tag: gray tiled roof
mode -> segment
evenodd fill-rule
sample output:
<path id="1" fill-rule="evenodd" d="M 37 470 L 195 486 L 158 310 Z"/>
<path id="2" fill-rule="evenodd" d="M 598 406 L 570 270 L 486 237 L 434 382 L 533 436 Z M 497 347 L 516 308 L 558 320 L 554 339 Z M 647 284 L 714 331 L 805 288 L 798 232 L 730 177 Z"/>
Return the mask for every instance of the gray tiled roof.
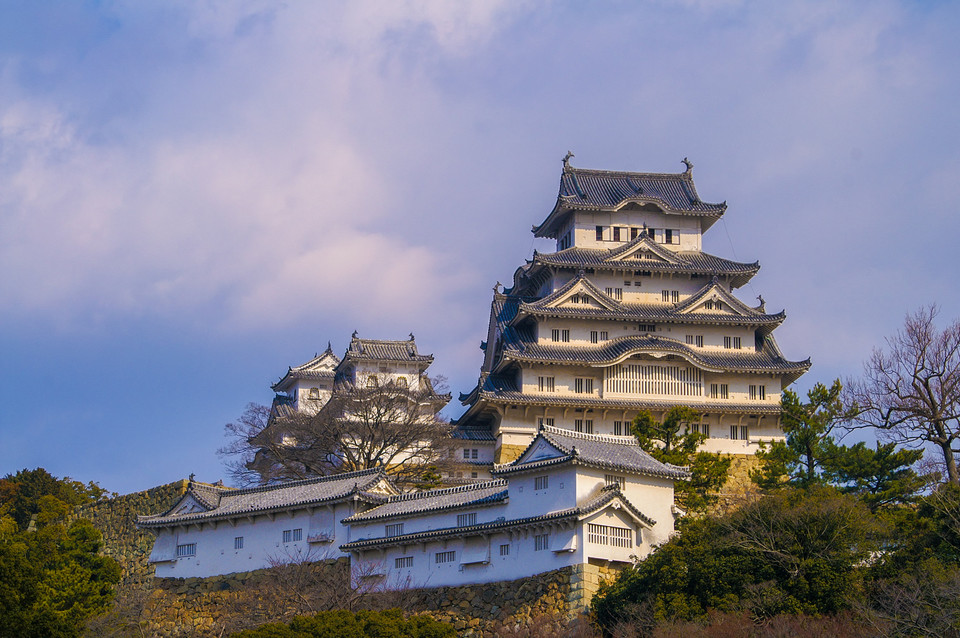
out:
<path id="1" fill-rule="evenodd" d="M 607 469 L 644 474 L 677 480 L 690 478 L 687 469 L 658 461 L 640 447 L 632 436 L 621 436 L 586 434 L 548 426 L 543 426 L 538 434 L 517 460 L 505 465 L 496 466 L 492 472 L 499 475 L 532 470 L 545 466 L 568 461 Z M 567 456 L 528 462 L 523 461 L 524 456 L 536 443 L 541 437 Z"/>
<path id="2" fill-rule="evenodd" d="M 785 313 L 767 314 L 746 306 L 718 284 L 708 283 L 699 291 L 680 304 L 650 303 L 636 304 L 617 301 L 598 289 L 584 276 L 577 276 L 553 293 L 535 301 L 517 301 L 516 315 L 521 316 L 526 314 L 543 315 L 565 318 L 575 318 L 680 323 L 693 324 L 766 326 L 771 329 L 785 320 Z M 580 284 L 604 306 L 598 307 L 592 305 L 555 307 L 550 306 Z M 710 312 L 684 312 L 712 293 L 716 293 L 730 306 L 736 309 L 738 313 Z"/>
<path id="3" fill-rule="evenodd" d="M 142 527 L 160 527 L 196 521 L 229 518 L 346 499 L 355 494 L 360 494 L 369 502 L 379 502 L 387 498 L 382 495 L 365 492 L 386 478 L 382 469 L 375 468 L 367 470 L 254 488 L 234 489 L 191 483 L 187 491 L 203 504 L 212 506 L 208 511 L 181 515 L 166 513 L 162 515 L 138 517 L 138 525 Z M 217 492 L 218 498 L 212 497 L 211 492 Z"/>
<path id="4" fill-rule="evenodd" d="M 496 437 L 490 432 L 489 428 L 485 428 L 462 426 L 458 426 L 453 429 L 452 438 L 468 441 L 496 442 Z"/>
<path id="5" fill-rule="evenodd" d="M 397 361 L 403 362 L 405 361 L 430 362 L 434 361 L 432 355 L 422 355 L 418 353 L 415 341 L 412 336 L 407 340 L 385 340 L 363 339 L 353 336 L 347 351 L 344 356 L 344 360 L 353 359 Z"/>
<path id="6" fill-rule="evenodd" d="M 595 249 L 572 247 L 553 253 L 543 253 L 535 252 L 532 260 L 534 266 L 540 265 L 561 268 L 575 269 L 590 268 L 597 270 L 621 270 L 648 271 L 652 273 L 665 274 L 679 273 L 709 275 L 717 274 L 734 277 L 735 286 L 742 285 L 760 270 L 759 262 L 747 263 L 736 262 L 698 251 L 686 251 L 673 253 L 677 259 L 671 262 L 649 259 L 632 259 L 614 260 L 610 258 L 621 249 Z M 640 242 L 639 238 L 630 243 Z"/>
<path id="7" fill-rule="evenodd" d="M 595 497 L 576 507 L 547 513 L 542 515 L 506 520 L 500 520 L 469 526 L 445 528 L 413 533 L 390 537 L 381 537 L 357 540 L 340 546 L 341 551 L 361 550 L 374 547 L 395 545 L 496 532 L 502 530 L 520 528 L 571 519 L 583 518 L 601 509 L 618 497 L 626 506 L 629 511 L 650 526 L 654 525 L 656 521 L 641 513 L 639 509 L 623 496 L 618 486 L 612 486 L 603 490 Z"/>
<path id="8" fill-rule="evenodd" d="M 344 522 L 363 522 L 382 519 L 419 515 L 429 512 L 494 504 L 502 502 L 507 498 L 507 482 L 498 479 L 467 485 L 392 496 L 383 504 L 361 513 L 355 514 L 345 519 Z"/>
<path id="9" fill-rule="evenodd" d="M 759 351 L 749 347 L 738 350 L 703 351 L 674 339 L 650 334 L 619 337 L 591 347 L 548 345 L 516 339 L 504 339 L 504 355 L 513 360 L 520 361 L 555 363 L 577 363 L 590 366 L 608 366 L 633 355 L 645 353 L 673 353 L 704 369 L 716 371 L 736 371 L 750 373 L 775 373 L 801 374 L 810 368 L 810 361 L 791 362 L 784 359 L 778 350 L 767 346 L 767 339 Z"/>
<path id="10" fill-rule="evenodd" d="M 340 359 L 333 353 L 331 345 L 328 343 L 327 349 L 309 361 L 299 366 L 290 367 L 285 375 L 271 387 L 275 391 L 285 391 L 293 380 L 314 378 L 323 379 L 333 379 L 334 375 L 334 368 L 340 363 Z M 330 359 L 330 369 L 312 369 L 325 359 Z"/>

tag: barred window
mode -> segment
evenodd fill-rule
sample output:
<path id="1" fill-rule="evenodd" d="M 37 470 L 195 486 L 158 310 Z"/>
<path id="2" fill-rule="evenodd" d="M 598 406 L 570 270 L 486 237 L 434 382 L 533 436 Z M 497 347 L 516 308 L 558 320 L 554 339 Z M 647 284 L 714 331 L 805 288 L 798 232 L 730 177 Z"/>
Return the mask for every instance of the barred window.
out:
<path id="1" fill-rule="evenodd" d="M 600 545 L 607 545 L 617 547 L 629 548 L 633 547 L 633 535 L 631 529 L 612 526 L 593 524 L 588 523 L 588 542 Z"/>
<path id="2" fill-rule="evenodd" d="M 443 552 L 437 552 L 435 555 L 435 560 L 436 564 L 448 563 L 456 561 L 456 551 L 445 551 Z"/>
<path id="3" fill-rule="evenodd" d="M 730 438 L 736 440 L 749 440 L 749 430 L 748 426 L 730 426 Z"/>
<path id="4" fill-rule="evenodd" d="M 629 432 L 628 424 L 622 421 L 613 421 L 613 431 L 614 435 L 622 436 L 628 434 Z"/>
<path id="5" fill-rule="evenodd" d="M 613 241 L 620 241 L 621 239 L 621 228 L 619 227 L 614 226 L 613 228 L 612 226 L 613 236 Z"/>
<path id="6" fill-rule="evenodd" d="M 385 537 L 394 537 L 402 535 L 404 532 L 404 523 L 400 522 L 402 523 L 389 524 L 385 526 Z"/>
<path id="7" fill-rule="evenodd" d="M 282 541 L 283 543 L 287 543 L 292 542 L 292 530 L 283 530 L 282 533 Z"/>
<path id="8" fill-rule="evenodd" d="M 604 341 L 608 340 L 608 332 L 606 331 L 601 331 L 600 334 L 600 341 Z"/>
<path id="9" fill-rule="evenodd" d="M 638 330 L 642 332 L 656 332 L 656 324 L 638 324 Z"/>
<path id="10" fill-rule="evenodd" d="M 413 556 L 395 557 L 395 569 L 409 568 L 413 567 Z"/>
<path id="11" fill-rule="evenodd" d="M 654 395 L 703 396 L 702 374 L 700 370 L 692 367 L 655 364 L 620 364 L 610 368 L 606 382 L 606 391 L 613 393 Z"/>
<path id="12" fill-rule="evenodd" d="M 510 553 L 510 545 L 508 544 L 500 544 L 499 549 L 499 555 L 502 556 L 508 556 Z"/>
<path id="13" fill-rule="evenodd" d="M 541 551 L 549 549 L 549 534 L 544 534 L 540 535 L 534 535 L 535 545 L 535 551 Z"/>
<path id="14" fill-rule="evenodd" d="M 591 331 L 590 334 L 590 342 L 593 343 L 598 343 L 599 339 L 598 338 L 598 332 L 596 331 Z"/>
<path id="15" fill-rule="evenodd" d="M 593 378 L 575 378 L 575 393 L 582 394 L 584 393 L 589 394 L 593 393 Z"/>
<path id="16" fill-rule="evenodd" d="M 575 431 L 584 433 L 593 434 L 593 419 L 575 419 Z"/>
<path id="17" fill-rule="evenodd" d="M 474 513 L 462 514 L 457 515 L 457 526 L 462 527 L 476 525 L 477 519 L 477 515 L 474 511 Z"/>
<path id="18" fill-rule="evenodd" d="M 177 545 L 176 554 L 178 558 L 196 556 L 196 543 L 189 543 L 187 544 L 183 544 Z"/>
<path id="19" fill-rule="evenodd" d="M 618 485 L 621 489 L 625 489 L 625 477 L 617 475 L 609 474 L 605 474 L 605 485 Z"/>
<path id="20" fill-rule="evenodd" d="M 596 241 L 603 241 L 603 227 L 601 226 L 597 226 L 595 227 L 596 237 Z"/>
<path id="21" fill-rule="evenodd" d="M 560 340 L 560 330 L 558 329 L 552 329 L 551 332 L 551 340 L 554 342 L 559 342 Z"/>
<path id="22" fill-rule="evenodd" d="M 541 476 L 535 477 L 535 490 L 545 490 L 548 488 L 549 480 L 549 476 Z"/>
<path id="23" fill-rule="evenodd" d="M 564 342 L 569 342 L 570 340 L 570 331 L 569 329 L 565 329 L 561 331 L 561 341 Z"/>
<path id="24" fill-rule="evenodd" d="M 695 338 L 695 343 L 696 347 L 703 347 L 704 343 L 704 339 L 702 335 L 697 335 Z"/>
<path id="25" fill-rule="evenodd" d="M 235 550 L 239 550 L 243 549 L 244 545 L 244 537 L 240 536 L 241 537 L 235 537 L 234 542 L 234 548 Z"/>
<path id="26" fill-rule="evenodd" d="M 538 379 L 538 385 L 539 391 L 544 392 L 555 392 L 555 377 L 549 377 L 539 376 Z"/>
<path id="27" fill-rule="evenodd" d="M 728 384 L 710 384 L 710 398 L 729 399 L 729 388 Z"/>

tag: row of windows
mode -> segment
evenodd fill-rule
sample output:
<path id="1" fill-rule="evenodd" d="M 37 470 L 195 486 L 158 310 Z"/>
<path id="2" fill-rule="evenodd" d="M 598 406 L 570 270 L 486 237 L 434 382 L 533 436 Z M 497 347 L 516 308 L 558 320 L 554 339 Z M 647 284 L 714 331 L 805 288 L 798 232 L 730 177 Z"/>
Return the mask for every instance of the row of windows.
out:
<path id="1" fill-rule="evenodd" d="M 575 383 L 574 392 L 581 394 L 585 393 L 588 394 L 592 394 L 593 390 L 594 378 L 576 378 Z"/>
<path id="2" fill-rule="evenodd" d="M 723 341 L 725 349 L 741 349 L 741 337 L 736 337 L 724 336 L 724 341 Z"/>
<path id="3" fill-rule="evenodd" d="M 606 227 L 598 225 L 595 228 L 595 237 L 596 241 L 624 241 L 636 239 L 644 229 L 637 227 L 618 226 Z M 662 229 L 646 228 L 645 231 L 648 237 L 661 243 L 670 244 L 680 244 L 680 231 L 677 229 Z M 609 233 L 606 231 L 609 227 Z"/>
<path id="4" fill-rule="evenodd" d="M 449 551 L 435 552 L 434 559 L 436 564 L 452 563 L 456 561 L 456 550 L 447 550 Z M 414 562 L 414 556 L 404 556 L 402 557 L 395 557 L 394 564 L 395 569 L 413 568 Z M 499 544 L 499 556 L 505 557 L 510 555 L 510 544 Z M 548 542 L 543 540 L 545 549 Z"/>
<path id="5" fill-rule="evenodd" d="M 575 431 L 578 432 L 592 434 L 593 432 L 593 419 L 577 419 L 574 421 L 575 427 Z"/>
<path id="6" fill-rule="evenodd" d="M 297 528 L 290 530 L 283 530 L 282 535 L 282 542 L 286 543 L 293 542 L 302 541 L 302 528 Z"/>
<path id="7" fill-rule="evenodd" d="M 631 422 L 627 421 L 613 421 L 613 434 L 619 436 L 627 436 L 631 434 Z M 593 420 L 588 419 L 578 420 L 574 421 L 576 431 L 580 432 L 593 433 Z M 711 433 L 709 423 L 693 423 L 688 426 L 694 432 L 701 433 L 709 438 Z M 735 428 L 740 428 L 746 433 L 746 426 L 731 426 L 731 439 L 747 439 L 746 434 L 740 435 L 741 431 L 739 429 L 734 432 Z M 540 425 L 554 426 L 554 419 L 549 417 L 539 417 L 538 421 Z M 765 386 L 751 386 L 763 391 L 765 390 Z M 762 399 L 766 395 L 765 394 L 758 394 L 758 398 Z M 608 484 L 612 481 L 607 480 Z M 607 475 L 608 478 L 613 475 Z"/>
<path id="8" fill-rule="evenodd" d="M 611 297 L 618 301 L 622 301 L 623 297 L 623 289 L 618 287 L 617 288 L 609 287 L 604 290 L 607 296 Z"/>
<path id="9" fill-rule="evenodd" d="M 570 329 L 564 329 L 563 330 L 557 329 L 553 329 L 551 332 L 551 340 L 554 342 L 570 342 Z"/>
<path id="10" fill-rule="evenodd" d="M 679 290 L 661 290 L 661 301 L 665 303 L 679 303 Z"/>
<path id="11" fill-rule="evenodd" d="M 608 331 L 590 331 L 590 343 L 597 343 L 600 341 L 605 341 L 609 339 Z"/>
<path id="12" fill-rule="evenodd" d="M 477 459 L 479 450 L 477 449 L 468 449 L 464 448 L 463 451 L 463 459 Z"/>

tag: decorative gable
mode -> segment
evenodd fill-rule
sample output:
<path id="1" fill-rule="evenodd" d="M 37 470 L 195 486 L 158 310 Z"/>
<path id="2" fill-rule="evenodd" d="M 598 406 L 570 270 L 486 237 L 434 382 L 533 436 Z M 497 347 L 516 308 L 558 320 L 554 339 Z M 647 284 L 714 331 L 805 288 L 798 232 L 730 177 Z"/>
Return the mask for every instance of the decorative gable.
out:
<path id="1" fill-rule="evenodd" d="M 209 511 L 209 508 L 200 503 L 191 493 L 186 493 L 181 499 L 168 513 L 167 516 L 185 515 Z"/>
<path id="2" fill-rule="evenodd" d="M 530 446 L 520 458 L 513 462 L 514 466 L 532 462 L 564 457 L 567 457 L 566 453 L 555 446 L 541 436 L 536 439 L 534 443 Z"/>
<path id="3" fill-rule="evenodd" d="M 680 264 L 681 260 L 671 251 L 664 248 L 648 237 L 640 237 L 621 248 L 613 251 L 604 261 L 608 263 L 613 262 L 627 262 L 634 266 L 638 261 L 648 264 Z"/>

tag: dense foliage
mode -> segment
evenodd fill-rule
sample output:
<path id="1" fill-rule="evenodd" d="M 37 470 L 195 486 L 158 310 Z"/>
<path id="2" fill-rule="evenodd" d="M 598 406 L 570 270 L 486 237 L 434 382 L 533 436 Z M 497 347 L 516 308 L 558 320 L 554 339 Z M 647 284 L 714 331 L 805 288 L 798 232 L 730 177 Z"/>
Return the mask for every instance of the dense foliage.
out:
<path id="1" fill-rule="evenodd" d="M 95 500 L 105 493 L 93 483 L 86 485 L 67 479 L 57 479 L 42 469 L 22 471 L 0 480 L 0 637 L 30 638 L 79 636 L 87 619 L 107 609 L 114 595 L 114 586 L 120 581 L 120 568 L 113 559 L 98 555 L 102 545 L 101 535 L 89 521 L 80 519 L 66 525 L 65 518 L 74 506 Z"/>
<path id="2" fill-rule="evenodd" d="M 381 612 L 362 610 L 355 613 L 344 610 L 321 612 L 313 616 L 305 616 L 297 617 L 288 624 L 272 623 L 256 629 L 243 631 L 233 634 L 234 638 L 452 638 L 457 635 L 453 627 L 425 616 L 414 616 L 406 619 L 400 609 L 393 609 Z"/>
<path id="3" fill-rule="evenodd" d="M 706 436 L 688 426 L 699 421 L 699 414 L 688 407 L 676 406 L 666 412 L 660 421 L 656 420 L 649 411 L 641 410 L 632 423 L 632 432 L 641 447 L 659 461 L 689 468 L 691 476 L 689 480 L 678 482 L 675 486 L 676 500 L 679 506 L 688 511 L 702 511 L 717 501 L 717 493 L 726 481 L 731 461 L 728 456 L 698 451 Z"/>

